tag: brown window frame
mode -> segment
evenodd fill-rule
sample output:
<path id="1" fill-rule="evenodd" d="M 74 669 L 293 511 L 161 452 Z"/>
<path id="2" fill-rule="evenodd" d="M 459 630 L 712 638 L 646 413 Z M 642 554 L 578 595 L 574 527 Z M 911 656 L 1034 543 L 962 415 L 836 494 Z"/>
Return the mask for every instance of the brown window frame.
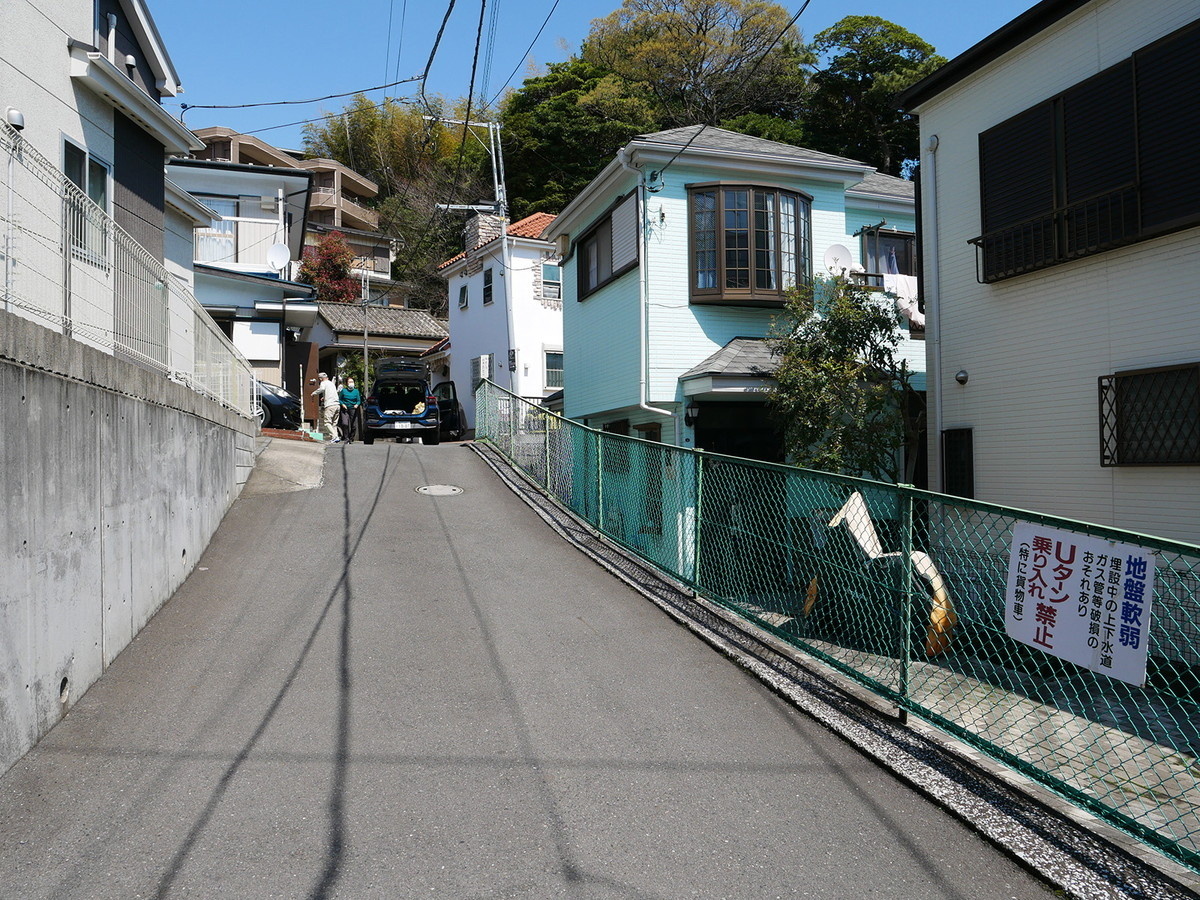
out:
<path id="1" fill-rule="evenodd" d="M 612 269 L 612 214 L 627 201 L 634 192 L 628 192 L 619 197 L 573 242 L 575 248 L 573 252 L 576 262 L 577 300 L 581 301 L 602 289 L 628 272 L 638 267 L 641 257 L 641 239 L 637 239 L 633 260 L 616 270 Z M 605 249 L 608 259 L 608 272 L 593 285 L 587 282 L 587 248 L 602 233 L 607 234 L 607 245 Z"/>
<path id="2" fill-rule="evenodd" d="M 794 198 L 798 204 L 796 239 L 796 285 L 810 283 L 812 276 L 812 196 L 797 189 L 769 183 L 733 182 L 716 181 L 686 185 L 688 197 L 688 252 L 689 294 L 691 303 L 754 306 L 783 306 L 790 287 L 783 287 L 781 218 L 782 197 Z M 748 287 L 728 287 L 728 252 L 741 249 L 726 246 L 726 235 L 730 229 L 725 226 L 726 194 L 733 191 L 746 191 L 746 200 L 748 247 Z M 755 196 L 769 194 L 775 198 L 773 232 L 775 251 L 773 272 L 778 288 L 763 288 L 754 284 L 756 271 L 755 257 L 759 249 L 753 240 L 757 230 L 754 226 Z M 697 196 L 708 193 L 714 194 L 714 245 L 711 252 L 715 253 L 714 287 L 700 287 L 697 257 L 701 250 L 698 244 L 697 215 Z"/>

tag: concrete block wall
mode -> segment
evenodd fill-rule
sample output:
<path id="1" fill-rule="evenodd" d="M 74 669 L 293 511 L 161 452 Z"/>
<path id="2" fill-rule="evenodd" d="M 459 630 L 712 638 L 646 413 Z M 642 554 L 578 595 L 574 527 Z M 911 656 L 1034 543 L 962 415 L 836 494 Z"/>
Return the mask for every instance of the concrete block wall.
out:
<path id="1" fill-rule="evenodd" d="M 0 773 L 4 772 L 45 734 L 108 666 L 189 574 L 253 467 L 255 426 L 218 404 L 160 376 L 114 358 L 12 314 L 0 311 L 0 490 L 4 512 L 0 520 Z"/>

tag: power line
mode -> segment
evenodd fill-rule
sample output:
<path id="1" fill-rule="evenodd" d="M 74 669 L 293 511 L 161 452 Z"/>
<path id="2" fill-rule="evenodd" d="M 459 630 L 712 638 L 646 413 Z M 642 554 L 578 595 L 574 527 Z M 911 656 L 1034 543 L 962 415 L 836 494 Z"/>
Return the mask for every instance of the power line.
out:
<path id="1" fill-rule="evenodd" d="M 500 0 L 494 0 L 488 22 L 488 34 L 481 80 L 480 93 L 481 99 L 487 96 L 492 67 L 500 6 Z"/>
<path id="2" fill-rule="evenodd" d="M 425 107 L 430 108 L 425 91 L 427 80 L 446 27 L 455 6 L 456 0 L 449 0 L 448 5 L 421 78 L 420 98 Z"/>
<path id="3" fill-rule="evenodd" d="M 405 30 L 408 0 L 403 0 L 400 24 L 400 33 L 398 43 L 395 70 L 392 78 L 398 78 L 399 71 L 403 48 Z"/>
<path id="4" fill-rule="evenodd" d="M 491 107 L 507 87 L 523 64 L 547 25 L 554 12 L 555 12 L 561 0 L 554 0 L 553 4 L 540 27 L 524 53 L 522 55 L 517 65 L 502 85 L 497 93 L 488 102 L 488 106 Z"/>
<path id="5" fill-rule="evenodd" d="M 387 78 L 391 59 L 390 51 L 395 0 L 390 0 L 389 5 L 389 12 L 386 47 L 385 54 L 384 77 Z"/>
<path id="6" fill-rule="evenodd" d="M 810 4 L 811 0 L 804 0 L 802 6 L 765 49 L 756 61 L 749 73 L 745 76 L 744 81 L 748 81 L 755 74 L 762 63 L 780 40 L 795 23 Z M 688 141 L 682 146 L 662 168 L 650 174 L 653 179 L 661 178 L 669 167 L 700 135 L 708 127 L 706 123 L 701 125 Z"/>
<path id="7" fill-rule="evenodd" d="M 191 109 L 238 109 L 285 105 L 303 105 L 333 99 L 372 92 L 378 90 L 423 80 L 423 76 L 419 77 L 415 76 L 410 78 L 371 87 L 304 100 L 287 100 L 239 104 L 215 105 L 188 104 L 184 103 L 180 104 L 181 114 Z"/>
<path id="8" fill-rule="evenodd" d="M 333 113 L 327 113 L 317 116 L 278 125 L 269 126 L 257 129 L 239 132 L 242 134 L 251 135 L 274 130 L 336 118 L 344 115 L 344 111 Z M 378 103 L 372 104 L 365 109 L 380 109 L 390 103 L 407 101 L 411 98 L 399 98 L 389 97 Z"/>

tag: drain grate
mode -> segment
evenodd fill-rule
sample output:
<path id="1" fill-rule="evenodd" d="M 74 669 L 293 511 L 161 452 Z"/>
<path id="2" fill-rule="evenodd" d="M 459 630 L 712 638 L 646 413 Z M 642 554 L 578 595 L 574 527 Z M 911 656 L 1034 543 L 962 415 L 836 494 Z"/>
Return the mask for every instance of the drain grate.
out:
<path id="1" fill-rule="evenodd" d="M 441 484 L 434 484 L 420 486 L 414 489 L 418 493 L 434 496 L 446 496 L 455 495 L 463 493 L 463 489 L 457 486 Z"/>

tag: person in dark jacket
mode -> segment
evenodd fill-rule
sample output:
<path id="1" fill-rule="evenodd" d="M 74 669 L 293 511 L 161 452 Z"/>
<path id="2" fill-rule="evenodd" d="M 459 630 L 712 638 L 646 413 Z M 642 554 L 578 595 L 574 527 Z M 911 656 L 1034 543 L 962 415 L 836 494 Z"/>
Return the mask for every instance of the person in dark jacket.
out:
<path id="1" fill-rule="evenodd" d="M 339 437 L 342 442 L 351 443 L 358 431 L 362 402 L 361 392 L 357 389 L 353 378 L 348 378 L 338 394 L 340 407 L 339 428 Z"/>

